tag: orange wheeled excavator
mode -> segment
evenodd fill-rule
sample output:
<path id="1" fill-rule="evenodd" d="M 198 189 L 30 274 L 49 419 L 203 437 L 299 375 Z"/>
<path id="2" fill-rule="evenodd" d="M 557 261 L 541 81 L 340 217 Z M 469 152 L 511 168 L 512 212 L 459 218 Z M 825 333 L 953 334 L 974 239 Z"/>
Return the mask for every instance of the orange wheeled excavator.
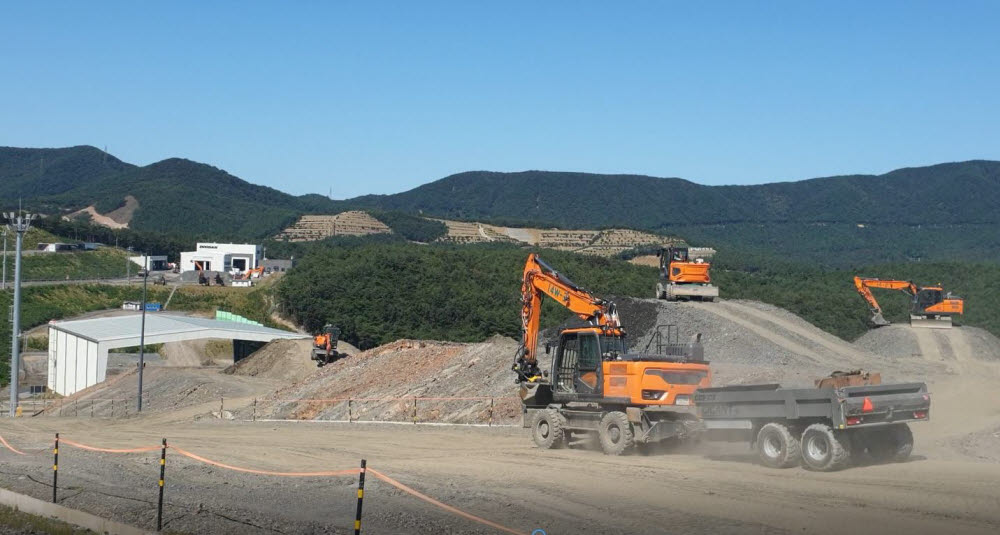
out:
<path id="1" fill-rule="evenodd" d="M 682 299 L 691 300 L 712 301 L 719 296 L 719 288 L 711 284 L 710 271 L 711 264 L 706 260 L 715 250 L 707 248 L 667 247 L 660 250 L 657 255 L 660 259 L 660 278 L 656 287 L 656 298 L 671 301 Z"/>
<path id="2" fill-rule="evenodd" d="M 596 297 L 556 271 L 535 254 L 530 254 L 525 265 L 522 283 L 522 340 L 513 367 L 521 387 L 525 427 L 531 427 L 533 440 L 542 448 L 555 448 L 566 444 L 571 435 L 597 435 L 605 454 L 620 455 L 636 444 L 641 446 L 676 437 L 683 438 L 701 429 L 690 403 L 695 390 L 710 385 L 710 369 L 698 334 L 688 343 L 678 343 L 675 337 L 664 342 L 657 336 L 656 354 L 631 353 L 627 350 L 625 330 L 622 326 L 614 303 Z M 548 296 L 577 315 L 582 325 L 561 329 L 555 349 L 545 344 L 545 353 L 552 356 L 548 370 L 541 370 L 537 355 L 542 296 Z"/>
<path id="3" fill-rule="evenodd" d="M 911 297 L 912 304 L 910 314 L 911 326 L 927 328 L 952 328 L 952 315 L 961 315 L 964 311 L 964 300 L 960 297 L 954 296 L 949 292 L 945 293 L 941 286 L 919 287 L 912 282 L 899 280 L 885 280 L 874 278 L 867 278 L 854 276 L 854 282 L 856 289 L 868 303 L 873 315 L 870 319 L 871 324 L 875 327 L 890 325 L 889 321 L 884 318 L 882 309 L 872 293 L 870 288 L 879 288 L 903 291 Z"/>

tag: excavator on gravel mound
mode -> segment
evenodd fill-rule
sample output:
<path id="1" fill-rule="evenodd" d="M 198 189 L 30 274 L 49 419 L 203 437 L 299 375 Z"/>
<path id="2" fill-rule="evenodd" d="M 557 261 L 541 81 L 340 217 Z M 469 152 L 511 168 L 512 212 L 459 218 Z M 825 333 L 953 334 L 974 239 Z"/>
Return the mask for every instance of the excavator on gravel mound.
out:
<path id="1" fill-rule="evenodd" d="M 857 291 L 867 302 L 872 312 L 872 316 L 869 321 L 875 327 L 890 325 L 889 321 L 884 318 L 882 309 L 872 293 L 870 288 L 878 288 L 902 291 L 911 297 L 910 323 L 912 327 L 929 328 L 952 328 L 952 315 L 961 315 L 964 311 L 964 300 L 960 297 L 945 292 L 941 286 L 919 287 L 912 282 L 899 280 L 885 280 L 874 278 L 869 278 L 854 276 L 854 283 Z"/>
<path id="2" fill-rule="evenodd" d="M 522 282 L 522 340 L 513 367 L 521 387 L 525 424 L 531 426 L 533 439 L 539 447 L 554 448 L 563 446 L 572 435 L 597 435 L 604 453 L 618 456 L 636 445 L 640 447 L 673 438 L 683 438 L 697 432 L 699 425 L 691 402 L 696 388 L 710 385 L 710 369 L 698 334 L 686 343 L 678 343 L 676 337 L 655 337 L 657 354 L 628 352 L 626 337 L 614 303 L 598 298 L 559 273 L 535 254 L 531 254 L 525 264 Z M 542 371 L 536 354 L 543 296 L 548 296 L 574 313 L 582 322 L 581 326 L 564 328 L 558 334 L 558 342 L 554 350 L 547 342 L 544 353 L 552 355 L 549 370 Z"/>
<path id="3" fill-rule="evenodd" d="M 311 352 L 311 360 L 316 361 L 318 367 L 322 367 L 348 355 L 337 350 L 338 341 L 340 333 L 340 329 L 330 324 L 326 324 L 321 333 L 314 336 L 313 345 Z"/>
<path id="4" fill-rule="evenodd" d="M 660 250 L 657 254 L 660 260 L 660 278 L 656 286 L 656 297 L 667 301 L 688 300 L 713 301 L 719 294 L 719 288 L 711 284 L 710 271 L 711 264 L 707 260 L 715 253 L 715 249 L 707 248 L 667 247 Z"/>

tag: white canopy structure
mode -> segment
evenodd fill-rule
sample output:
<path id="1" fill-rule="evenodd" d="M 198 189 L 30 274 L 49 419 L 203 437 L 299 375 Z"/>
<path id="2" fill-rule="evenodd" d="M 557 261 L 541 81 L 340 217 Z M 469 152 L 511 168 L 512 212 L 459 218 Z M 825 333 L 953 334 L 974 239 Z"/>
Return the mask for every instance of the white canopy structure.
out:
<path id="1" fill-rule="evenodd" d="M 106 377 L 109 349 L 140 346 L 141 314 L 60 322 L 50 322 L 49 328 L 48 389 L 63 395 L 70 395 L 104 381 Z M 301 339 L 309 336 L 297 333 L 244 323 L 147 312 L 145 330 L 145 345 L 198 339 L 217 338 L 261 342 L 269 342 L 276 339 Z"/>

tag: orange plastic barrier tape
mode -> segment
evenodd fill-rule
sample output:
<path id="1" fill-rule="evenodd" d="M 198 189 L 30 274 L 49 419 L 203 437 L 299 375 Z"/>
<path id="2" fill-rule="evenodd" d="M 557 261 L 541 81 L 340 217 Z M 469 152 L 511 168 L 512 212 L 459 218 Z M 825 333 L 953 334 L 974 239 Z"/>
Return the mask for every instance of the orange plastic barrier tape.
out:
<path id="1" fill-rule="evenodd" d="M 60 438 L 60 443 L 81 449 L 89 451 L 108 453 L 138 453 L 154 451 L 159 451 L 162 446 L 152 446 L 135 448 L 121 449 L 100 448 L 79 443 L 73 441 L 65 438 Z"/>
<path id="2" fill-rule="evenodd" d="M 246 468 L 234 466 L 208 459 L 174 446 L 168 446 L 173 450 L 182 455 L 203 463 L 230 470 L 247 473 L 265 475 L 291 477 L 322 477 L 341 476 L 358 474 L 360 470 L 359 468 L 335 471 L 301 472 L 281 472 Z"/>
<path id="3" fill-rule="evenodd" d="M 366 470 L 371 473 L 381 480 L 424 501 L 454 514 L 475 522 L 494 528 L 501 531 L 515 535 L 528 535 L 525 533 L 499 524 L 471 514 L 449 505 L 443 503 L 419 492 L 391 478 L 372 468 Z"/>
<path id="4" fill-rule="evenodd" d="M 18 450 L 12 446 L 1 436 L 0 437 L 0 443 L 1 443 L 8 449 L 16 454 L 21 455 L 27 455 L 27 453 Z"/>

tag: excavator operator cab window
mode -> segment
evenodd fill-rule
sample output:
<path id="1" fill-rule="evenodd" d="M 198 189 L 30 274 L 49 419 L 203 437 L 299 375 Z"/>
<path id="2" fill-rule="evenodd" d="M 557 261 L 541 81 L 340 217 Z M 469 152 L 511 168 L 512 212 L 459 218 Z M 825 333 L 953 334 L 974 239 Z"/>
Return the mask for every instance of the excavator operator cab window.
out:
<path id="1" fill-rule="evenodd" d="M 580 354 L 579 355 L 579 368 L 581 372 L 588 371 L 596 371 L 601 361 L 601 354 L 597 336 L 592 334 L 584 334 L 579 337 Z"/>
<path id="2" fill-rule="evenodd" d="M 942 300 L 942 290 L 923 289 L 917 293 L 915 300 L 919 308 L 922 309 L 932 306 L 941 302 Z"/>
<path id="3" fill-rule="evenodd" d="M 603 360 L 615 360 L 625 353 L 625 347 L 624 340 L 621 336 L 605 335 L 601 335 L 599 338 L 601 355 Z"/>

